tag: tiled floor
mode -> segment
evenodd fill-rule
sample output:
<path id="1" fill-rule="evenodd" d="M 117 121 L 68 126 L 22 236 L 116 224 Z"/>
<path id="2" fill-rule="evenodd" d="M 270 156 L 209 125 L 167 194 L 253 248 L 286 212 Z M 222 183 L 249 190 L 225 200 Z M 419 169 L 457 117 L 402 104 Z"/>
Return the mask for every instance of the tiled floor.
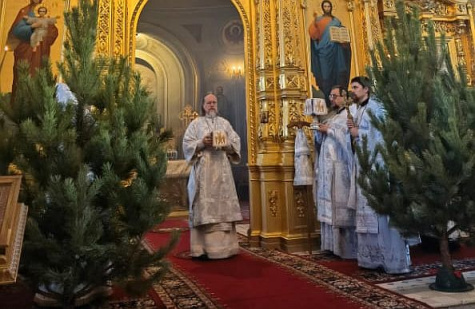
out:
<path id="1" fill-rule="evenodd" d="M 428 277 L 381 284 L 377 284 L 382 288 L 390 290 L 394 292 L 425 303 L 434 308 L 440 308 L 475 309 L 475 290 L 459 293 L 451 293 L 435 291 L 430 289 L 429 285 L 435 281 L 435 276 Z M 463 274 L 467 282 L 475 286 L 475 271 L 463 272 Z"/>

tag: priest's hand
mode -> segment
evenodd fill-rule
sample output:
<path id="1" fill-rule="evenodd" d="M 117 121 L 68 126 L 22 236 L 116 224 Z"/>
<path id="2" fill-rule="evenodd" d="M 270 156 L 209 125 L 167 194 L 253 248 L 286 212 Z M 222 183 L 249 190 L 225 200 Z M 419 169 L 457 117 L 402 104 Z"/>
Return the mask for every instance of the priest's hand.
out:
<path id="1" fill-rule="evenodd" d="M 358 126 L 356 126 L 353 120 L 354 119 L 348 119 L 347 122 L 347 126 L 350 132 L 351 136 L 355 138 L 358 137 Z"/>
<path id="2" fill-rule="evenodd" d="M 205 136 L 202 141 L 205 147 L 211 147 L 213 144 L 213 140 L 211 135 L 209 134 Z"/>
<path id="3" fill-rule="evenodd" d="M 318 126 L 317 130 L 322 133 L 327 133 L 328 131 L 329 126 L 326 124 L 320 123 Z"/>

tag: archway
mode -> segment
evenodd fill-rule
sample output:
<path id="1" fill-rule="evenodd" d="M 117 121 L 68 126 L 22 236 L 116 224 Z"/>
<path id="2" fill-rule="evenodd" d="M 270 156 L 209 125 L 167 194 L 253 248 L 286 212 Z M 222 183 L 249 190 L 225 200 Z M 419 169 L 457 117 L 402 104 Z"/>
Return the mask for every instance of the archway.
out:
<path id="1" fill-rule="evenodd" d="M 136 49 L 132 51 L 137 68 L 142 71 L 155 88 L 157 111 L 163 118 L 166 127 L 173 130 L 177 139 L 175 145 L 180 149 L 181 135 L 184 129 L 179 120 L 179 111 L 187 104 L 192 105 L 197 112 L 199 108 L 199 98 L 210 91 L 218 94 L 220 113 L 228 119 L 241 137 L 242 143 L 242 163 L 233 168 L 237 188 L 240 199 L 249 200 L 248 146 L 249 142 L 248 135 L 248 94 L 245 71 L 248 66 L 244 61 L 249 58 L 245 54 L 247 44 L 244 39 L 249 37 L 249 23 L 244 20 L 244 9 L 239 3 L 227 2 L 220 0 L 207 0 L 191 2 L 184 0 L 166 1 L 139 1 L 135 9 L 132 24 L 136 24 Z"/>

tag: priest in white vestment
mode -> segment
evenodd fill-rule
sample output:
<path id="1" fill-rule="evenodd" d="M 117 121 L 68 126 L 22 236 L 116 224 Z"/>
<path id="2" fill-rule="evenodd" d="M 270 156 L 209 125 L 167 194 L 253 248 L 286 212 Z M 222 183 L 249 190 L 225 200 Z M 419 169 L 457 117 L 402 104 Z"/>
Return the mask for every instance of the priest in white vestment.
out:
<path id="1" fill-rule="evenodd" d="M 411 263 L 409 246 L 419 242 L 419 237 L 404 238 L 396 228 L 391 226 L 387 215 L 379 215 L 372 209 L 357 182 L 360 166 L 355 153 L 350 198 L 356 205 L 356 228 L 358 245 L 357 254 L 358 265 L 363 268 L 374 269 L 380 268 L 389 273 L 394 274 L 407 273 L 411 271 Z M 358 104 L 357 110 L 353 112 L 354 119 L 347 122 L 351 134 L 355 140 L 358 147 L 362 147 L 362 137 L 366 135 L 368 143 L 367 147 L 369 151 L 374 153 L 377 145 L 384 142 L 381 132 L 373 125 L 370 114 L 383 119 L 385 112 L 381 103 L 371 96 L 370 83 L 368 77 L 359 77 L 352 78 L 351 83 L 354 99 Z M 380 154 L 376 158 L 380 163 L 385 164 Z"/>
<path id="2" fill-rule="evenodd" d="M 242 217 L 230 163 L 238 164 L 240 160 L 240 138 L 227 120 L 217 115 L 218 109 L 216 95 L 209 94 L 204 97 L 202 106 L 203 116 L 197 118 L 190 123 L 184 135 L 183 142 L 183 149 L 185 158 L 192 166 L 188 186 L 190 210 L 190 249 L 192 257 L 208 259 L 218 259 L 227 258 L 237 254 L 239 250 L 238 240 L 235 225 L 236 221 L 241 221 Z"/>
<path id="3" fill-rule="evenodd" d="M 321 250 L 327 250 L 344 259 L 356 259 L 357 240 L 355 230 L 355 212 L 354 205 L 348 205 L 349 192 L 351 181 L 352 161 L 353 157 L 349 132 L 346 124 L 348 116 L 345 106 L 347 97 L 347 90 L 340 86 L 333 86 L 329 96 L 332 106 L 336 109 L 336 113 L 319 126 L 315 134 L 315 145 L 320 149 L 318 157 L 317 188 L 316 198 L 317 204 L 317 215 L 321 228 Z"/>

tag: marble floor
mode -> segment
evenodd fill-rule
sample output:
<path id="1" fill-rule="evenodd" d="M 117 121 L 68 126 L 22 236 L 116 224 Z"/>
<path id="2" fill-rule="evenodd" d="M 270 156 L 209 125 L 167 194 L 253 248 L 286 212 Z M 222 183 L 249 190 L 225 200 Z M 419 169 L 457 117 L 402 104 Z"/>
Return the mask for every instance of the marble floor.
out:
<path id="1" fill-rule="evenodd" d="M 475 290 L 467 292 L 455 293 L 451 293 L 435 291 L 430 289 L 429 285 L 435 281 L 435 276 L 427 277 L 380 284 L 376 285 L 380 287 L 427 304 L 434 308 L 440 308 L 475 309 Z M 475 271 L 469 271 L 463 273 L 466 281 L 475 286 Z"/>

